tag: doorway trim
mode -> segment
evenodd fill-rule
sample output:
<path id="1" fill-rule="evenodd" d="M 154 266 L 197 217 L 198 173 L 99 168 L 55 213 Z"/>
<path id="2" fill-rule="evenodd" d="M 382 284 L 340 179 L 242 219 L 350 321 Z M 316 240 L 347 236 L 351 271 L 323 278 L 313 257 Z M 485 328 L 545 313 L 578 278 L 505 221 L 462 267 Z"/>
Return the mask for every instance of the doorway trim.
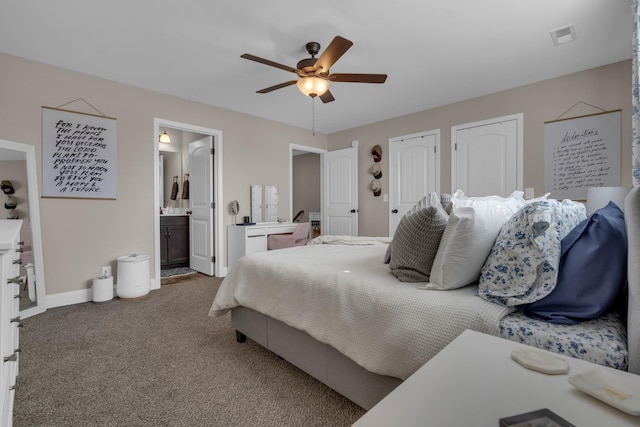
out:
<path id="1" fill-rule="evenodd" d="M 324 159 L 324 154 L 328 151 L 325 149 L 306 146 L 290 143 L 289 146 L 289 216 L 293 221 L 293 160 L 294 152 L 298 152 L 315 153 L 320 154 L 321 165 Z M 323 167 L 320 167 L 320 191 L 321 199 L 320 203 L 321 209 L 321 214 L 322 216 L 323 199 L 324 195 L 323 188 Z"/>
<path id="2" fill-rule="evenodd" d="M 154 205 L 153 209 L 154 227 L 154 278 L 151 284 L 151 289 L 159 289 L 161 285 L 160 264 L 160 238 L 159 234 L 160 218 L 158 210 L 160 206 L 159 193 L 159 145 L 157 139 L 160 127 L 164 127 L 201 134 L 213 137 L 214 161 L 214 222 L 213 226 L 214 234 L 214 255 L 216 259 L 214 266 L 214 273 L 216 277 L 222 277 L 226 275 L 226 271 L 221 268 L 224 264 L 223 235 L 224 231 L 222 213 L 220 209 L 222 205 L 223 195 L 222 196 L 223 186 L 222 179 L 223 175 L 222 164 L 222 131 L 214 129 L 158 118 L 154 118 L 154 139 L 153 143 L 154 151 Z"/>

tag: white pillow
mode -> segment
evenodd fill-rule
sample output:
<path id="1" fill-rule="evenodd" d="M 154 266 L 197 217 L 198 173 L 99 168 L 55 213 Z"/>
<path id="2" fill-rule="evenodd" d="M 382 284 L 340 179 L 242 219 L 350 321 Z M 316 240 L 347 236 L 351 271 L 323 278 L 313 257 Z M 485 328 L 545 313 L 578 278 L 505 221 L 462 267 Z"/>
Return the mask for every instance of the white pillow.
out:
<path id="1" fill-rule="evenodd" d="M 453 207 L 432 266 L 429 284 L 425 285 L 427 289 L 451 290 L 466 286 L 476 281 L 480 274 L 481 269 L 491 250 L 503 224 L 524 204 L 523 193 L 518 191 L 506 198 L 497 196 L 475 197 L 466 197 L 461 190 L 457 190 L 452 196 Z"/>

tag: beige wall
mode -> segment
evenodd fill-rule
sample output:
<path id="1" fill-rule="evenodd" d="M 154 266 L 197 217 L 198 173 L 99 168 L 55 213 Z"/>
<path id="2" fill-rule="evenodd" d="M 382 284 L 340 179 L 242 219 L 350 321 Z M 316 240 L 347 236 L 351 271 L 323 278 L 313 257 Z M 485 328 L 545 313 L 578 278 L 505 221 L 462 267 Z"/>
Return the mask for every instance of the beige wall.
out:
<path id="1" fill-rule="evenodd" d="M 388 226 L 389 204 L 383 201 L 383 197 L 374 197 L 369 187 L 372 177 L 368 169 L 374 163 L 370 151 L 378 143 L 383 149 L 382 164 L 383 176 L 381 180 L 383 194 L 388 192 L 388 142 L 390 138 L 436 129 L 441 129 L 441 159 L 440 192 L 451 192 L 450 152 L 451 126 L 519 113 L 524 113 L 524 187 L 534 187 L 536 196 L 542 195 L 544 191 L 544 122 L 558 119 L 596 113 L 601 111 L 582 103 L 563 116 L 574 104 L 581 102 L 607 110 L 621 109 L 621 185 L 631 186 L 631 61 L 629 60 L 461 102 L 336 133 L 329 135 L 329 150 L 347 148 L 351 140 L 359 139 L 359 234 L 369 236 L 388 236 Z M 416 96 L 427 96 L 429 94 L 416 91 Z"/>
<path id="2" fill-rule="evenodd" d="M 359 139 L 359 234 L 385 236 L 388 229 L 388 204 L 380 197 L 374 197 L 368 187 L 371 180 L 369 168 L 373 162 L 370 150 L 376 143 L 383 147 L 383 193 L 388 192 L 388 138 L 441 128 L 441 191 L 450 191 L 450 126 L 523 112 L 524 116 L 525 161 L 524 187 L 535 187 L 537 196 L 543 193 L 543 130 L 545 121 L 554 120 L 577 102 L 582 101 L 607 110 L 622 109 L 622 185 L 630 185 L 630 96 L 631 66 L 627 61 L 414 114 L 336 133 L 329 136 L 233 112 L 6 55 L 0 53 L 0 138 L 36 146 L 37 166 L 41 170 L 41 106 L 57 107 L 81 97 L 106 115 L 117 119 L 118 194 L 116 200 L 40 198 L 45 277 L 48 294 L 88 289 L 92 278 L 100 274 L 102 265 L 115 265 L 116 257 L 134 252 L 151 255 L 153 273 L 154 236 L 153 217 L 158 211 L 153 204 L 153 147 L 159 136 L 154 135 L 153 120 L 157 118 L 223 131 L 223 206 L 225 226 L 234 222 L 227 205 L 236 198 L 241 206 L 239 216 L 249 215 L 249 185 L 256 183 L 268 183 L 279 187 L 279 216 L 289 218 L 289 143 L 333 150 L 349 147 L 352 139 Z M 81 100 L 64 107 L 79 112 L 96 113 Z M 596 112 L 592 107 L 579 106 L 566 117 Z M 41 187 L 41 171 L 37 181 Z"/>
<path id="3" fill-rule="evenodd" d="M 79 98 L 85 100 L 107 116 L 117 119 L 117 200 L 41 198 L 40 202 L 44 265 L 47 295 L 90 288 L 92 278 L 101 274 L 101 266 L 108 265 L 116 266 L 116 257 L 136 252 L 151 255 L 151 273 L 156 269 L 153 264 L 154 244 L 154 216 L 158 210 L 154 205 L 154 144 L 158 143 L 158 135 L 154 135 L 154 117 L 223 131 L 223 206 L 225 226 L 234 220 L 228 210 L 228 203 L 235 198 L 239 201 L 242 215 L 249 215 L 249 185 L 258 181 L 278 185 L 280 201 L 279 216 L 289 218 L 289 143 L 318 148 L 326 148 L 327 136 L 316 131 L 315 137 L 309 129 L 297 128 L 218 108 L 213 107 L 6 55 L 0 53 L 0 138 L 35 146 L 39 174 L 38 181 L 41 191 L 41 106 L 57 107 Z M 94 110 L 81 100 L 64 106 L 65 109 L 96 114 Z"/>
<path id="4" fill-rule="evenodd" d="M 309 212 L 320 212 L 321 206 L 321 184 L 320 180 L 321 172 L 321 156 L 317 153 L 307 153 L 299 155 L 293 157 L 292 161 L 293 165 L 292 181 L 293 203 L 293 216 L 299 211 L 304 209 L 304 214 L 299 222 L 305 222 L 309 220 Z"/>

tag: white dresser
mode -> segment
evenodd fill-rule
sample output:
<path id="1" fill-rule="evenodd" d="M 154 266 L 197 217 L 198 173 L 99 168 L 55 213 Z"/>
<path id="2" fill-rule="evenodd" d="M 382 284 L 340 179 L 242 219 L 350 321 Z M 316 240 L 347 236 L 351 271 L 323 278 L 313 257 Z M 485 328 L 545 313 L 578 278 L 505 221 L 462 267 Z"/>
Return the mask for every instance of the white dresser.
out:
<path id="1" fill-rule="evenodd" d="M 2 358 L 0 368 L 0 402 L 1 408 L 0 426 L 12 426 L 12 420 L 16 378 L 18 374 L 19 330 L 20 323 L 19 310 L 19 296 L 20 292 L 19 263 L 20 259 L 19 246 L 19 237 L 23 220 L 0 220 L 0 315 L 0 357 Z"/>
<path id="2" fill-rule="evenodd" d="M 232 225 L 228 226 L 228 268 L 230 269 L 240 257 L 253 253 L 267 251 L 267 238 L 269 234 L 278 234 L 291 233 L 296 229 L 297 223 L 258 223 L 255 225 L 246 226 L 240 225 Z"/>

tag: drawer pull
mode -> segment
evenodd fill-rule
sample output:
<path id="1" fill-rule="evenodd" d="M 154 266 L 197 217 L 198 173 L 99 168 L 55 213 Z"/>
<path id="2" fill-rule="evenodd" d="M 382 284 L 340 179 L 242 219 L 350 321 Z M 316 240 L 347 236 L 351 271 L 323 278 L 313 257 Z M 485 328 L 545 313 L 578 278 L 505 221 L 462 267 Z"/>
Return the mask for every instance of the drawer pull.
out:
<path id="1" fill-rule="evenodd" d="M 13 384 L 15 385 L 9 387 L 9 391 L 13 391 L 17 389 L 17 384 Z"/>
<path id="2" fill-rule="evenodd" d="M 24 246 L 25 242 L 23 241 L 19 241 L 16 243 L 20 246 Z"/>
<path id="3" fill-rule="evenodd" d="M 24 249 L 22 248 L 19 248 L 15 249 L 15 252 L 19 253 L 23 253 L 24 251 Z"/>
<path id="4" fill-rule="evenodd" d="M 250 235 L 246 237 L 248 238 L 264 237 L 267 235 L 261 234 L 263 235 Z"/>
<path id="5" fill-rule="evenodd" d="M 20 265 L 22 264 L 22 260 L 20 259 L 17 259 L 13 260 L 12 264 L 20 264 Z"/>
<path id="6" fill-rule="evenodd" d="M 23 283 L 19 275 L 15 277 L 11 278 L 8 279 L 7 283 L 12 284 L 21 284 Z"/>
<path id="7" fill-rule="evenodd" d="M 3 359 L 5 363 L 6 362 L 13 362 L 17 361 L 17 353 L 14 352 L 14 353 L 9 356 L 8 356 Z"/>
<path id="8" fill-rule="evenodd" d="M 17 295 L 14 295 L 14 299 L 21 299 L 22 297 L 23 296 L 19 294 L 15 294 Z"/>
<path id="9" fill-rule="evenodd" d="M 10 322 L 15 323 L 13 322 L 18 322 L 17 327 L 24 327 L 24 325 L 21 321 L 21 317 L 19 316 L 16 317 L 11 319 Z"/>

